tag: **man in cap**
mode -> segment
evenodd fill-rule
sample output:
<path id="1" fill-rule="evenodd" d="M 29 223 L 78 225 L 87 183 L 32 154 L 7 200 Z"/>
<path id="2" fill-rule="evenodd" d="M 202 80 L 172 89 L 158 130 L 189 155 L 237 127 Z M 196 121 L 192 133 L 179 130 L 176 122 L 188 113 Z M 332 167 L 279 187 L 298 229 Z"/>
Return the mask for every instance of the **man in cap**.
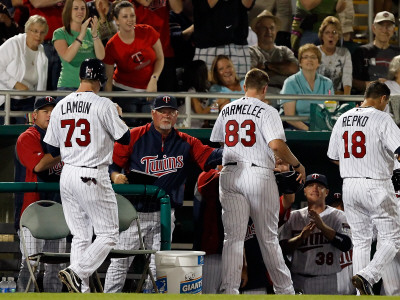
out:
<path id="1" fill-rule="evenodd" d="M 208 170 L 221 163 L 222 149 L 215 149 L 202 144 L 200 140 L 174 129 L 178 115 L 177 101 L 175 97 L 165 95 L 156 98 L 151 113 L 153 122 L 131 129 L 131 143 L 126 146 L 115 144 L 113 156 L 113 162 L 109 170 L 112 181 L 116 184 L 136 183 L 128 181 L 129 174 L 135 169 L 158 177 L 153 184 L 161 188 L 169 194 L 171 201 L 171 209 L 172 230 L 174 226 L 174 210 L 182 206 L 186 179 L 189 173 L 193 171 L 193 162 L 203 170 Z M 139 214 L 146 249 L 160 250 L 160 237 L 161 233 L 160 222 L 160 211 L 158 203 L 144 197 L 132 199 Z M 105 284 L 105 292 L 122 292 L 128 268 L 132 262 L 132 258 L 125 259 L 113 259 L 107 272 Z M 133 250 L 139 247 L 136 226 L 132 226 L 127 230 L 121 233 L 119 242 L 115 249 Z M 155 264 L 154 257 L 151 258 L 150 270 L 155 274 Z M 151 289 L 151 283 L 148 279 L 145 289 Z"/>
<path id="2" fill-rule="evenodd" d="M 34 104 L 34 110 L 32 114 L 34 125 L 30 127 L 24 132 L 19 137 L 16 144 L 15 177 L 15 182 L 59 182 L 62 166 L 60 160 L 60 156 L 54 157 L 48 153 L 47 146 L 43 141 L 49 122 L 51 113 L 56 103 L 53 97 L 46 97 L 37 99 Z M 19 230 L 19 219 L 26 207 L 39 200 L 46 199 L 52 200 L 60 202 L 60 198 L 59 193 L 45 192 L 31 192 L 27 193 L 15 193 L 15 225 L 19 235 L 24 234 L 29 255 L 43 251 L 56 252 L 65 252 L 66 243 L 65 239 L 58 241 L 50 241 L 38 240 L 31 235 L 28 229 L 24 228 L 22 233 Z M 45 264 L 45 270 L 43 283 L 45 292 L 61 292 L 62 286 L 57 277 L 57 273 L 61 269 L 60 265 Z M 25 290 L 30 276 L 21 242 L 21 252 L 23 255 L 17 283 L 17 291 L 21 292 Z M 33 291 L 35 285 L 31 283 L 29 291 Z"/>
<path id="3" fill-rule="evenodd" d="M 265 70 L 268 74 L 270 79 L 268 86 L 268 92 L 274 94 L 279 94 L 285 80 L 289 76 L 297 73 L 299 69 L 298 65 L 298 61 L 295 57 L 293 52 L 287 46 L 278 46 L 274 43 L 280 26 L 280 20 L 267 10 L 263 10 L 257 17 L 253 19 L 250 25 L 252 29 L 257 35 L 258 41 L 257 45 L 250 46 L 249 48 L 251 60 L 251 68 L 257 68 Z"/>
<path id="4" fill-rule="evenodd" d="M 361 94 L 365 91 L 366 87 L 371 81 L 378 80 L 383 80 L 387 76 L 389 64 L 391 62 L 392 58 L 400 54 L 400 49 L 396 46 L 390 45 L 390 40 L 395 32 L 395 18 L 393 14 L 386 11 L 377 13 L 371 28 L 375 36 L 373 42 L 359 47 L 353 54 L 352 58 L 353 66 L 353 86 L 357 91 L 357 93 Z"/>
<path id="5" fill-rule="evenodd" d="M 351 240 L 349 236 L 349 227 L 343 212 L 326 205 L 325 201 L 329 193 L 327 178 L 321 174 L 315 173 L 307 176 L 304 188 L 304 193 L 307 200 L 308 206 L 299 210 L 292 211 L 289 220 L 283 227 L 280 238 L 283 253 L 292 255 L 291 268 L 292 279 L 295 289 L 303 290 L 305 294 L 338 294 L 337 281 L 337 273 L 341 270 L 340 263 L 340 257 L 342 252 L 350 250 L 352 246 Z"/>

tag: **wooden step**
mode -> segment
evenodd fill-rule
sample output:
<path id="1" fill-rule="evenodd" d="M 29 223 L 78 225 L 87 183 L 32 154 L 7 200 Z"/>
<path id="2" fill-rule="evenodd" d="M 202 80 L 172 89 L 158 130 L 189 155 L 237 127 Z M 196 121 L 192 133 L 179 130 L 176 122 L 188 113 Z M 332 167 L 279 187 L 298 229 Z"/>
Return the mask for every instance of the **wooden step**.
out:
<path id="1" fill-rule="evenodd" d="M 368 18 L 368 14 L 360 13 L 355 13 L 355 18 Z"/>
<path id="2" fill-rule="evenodd" d="M 353 0 L 353 4 L 356 5 L 368 5 L 368 1 L 357 0 Z"/>

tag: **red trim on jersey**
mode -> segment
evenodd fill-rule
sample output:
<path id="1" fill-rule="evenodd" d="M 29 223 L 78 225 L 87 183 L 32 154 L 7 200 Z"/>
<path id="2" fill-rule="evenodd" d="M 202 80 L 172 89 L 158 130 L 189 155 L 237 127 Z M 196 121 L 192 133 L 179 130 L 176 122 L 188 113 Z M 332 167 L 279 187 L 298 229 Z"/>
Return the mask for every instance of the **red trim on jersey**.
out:
<path id="1" fill-rule="evenodd" d="M 37 182 L 37 175 L 33 171 L 35 167 L 41 160 L 44 156 L 44 152 L 40 142 L 40 134 L 34 127 L 30 127 L 23 133 L 19 137 L 17 141 L 16 148 L 19 160 L 26 169 L 26 173 L 25 182 Z M 40 200 L 39 193 L 31 192 L 27 193 L 24 193 L 23 205 L 21 211 L 21 215 L 25 208 L 36 201 Z"/>

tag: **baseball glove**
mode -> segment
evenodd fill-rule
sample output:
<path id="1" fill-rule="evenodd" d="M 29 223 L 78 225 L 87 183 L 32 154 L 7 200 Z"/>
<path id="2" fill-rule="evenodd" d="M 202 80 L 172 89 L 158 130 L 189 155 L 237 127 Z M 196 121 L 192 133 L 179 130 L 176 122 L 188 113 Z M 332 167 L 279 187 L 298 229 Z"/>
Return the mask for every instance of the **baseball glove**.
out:
<path id="1" fill-rule="evenodd" d="M 393 171 L 392 180 L 392 184 L 393 182 L 394 190 L 397 191 L 395 192 L 400 191 L 400 169 L 397 169 Z"/>
<path id="2" fill-rule="evenodd" d="M 278 189 L 280 194 L 292 194 L 296 193 L 302 189 L 304 185 L 305 184 L 298 182 L 300 181 L 296 181 L 297 176 L 298 177 L 299 173 L 294 171 L 289 171 L 287 172 L 276 172 L 275 175 L 276 180 L 278 187 Z"/>

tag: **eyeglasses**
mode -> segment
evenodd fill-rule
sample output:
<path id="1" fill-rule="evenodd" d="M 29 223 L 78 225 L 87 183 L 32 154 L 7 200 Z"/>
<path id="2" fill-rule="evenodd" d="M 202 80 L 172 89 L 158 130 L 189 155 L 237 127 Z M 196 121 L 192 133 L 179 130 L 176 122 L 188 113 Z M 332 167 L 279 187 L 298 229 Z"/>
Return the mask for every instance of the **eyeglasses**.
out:
<path id="1" fill-rule="evenodd" d="M 175 117 L 177 115 L 177 111 L 175 110 L 166 110 L 160 109 L 158 110 L 154 110 L 158 113 L 163 115 L 167 115 L 173 117 Z"/>
<path id="2" fill-rule="evenodd" d="M 35 29 L 36 30 L 32 30 L 30 29 L 28 30 L 34 34 L 40 34 L 42 36 L 46 35 L 46 32 L 42 31 L 39 31 Z"/>
<path id="3" fill-rule="evenodd" d="M 301 59 L 311 59 L 314 60 L 319 58 L 315 55 L 310 55 L 312 56 L 302 56 Z"/>
<path id="4" fill-rule="evenodd" d="M 334 35 L 338 35 L 338 33 L 335 29 L 334 31 L 324 31 L 324 34 L 327 35 L 332 35 L 330 34 Z"/>

